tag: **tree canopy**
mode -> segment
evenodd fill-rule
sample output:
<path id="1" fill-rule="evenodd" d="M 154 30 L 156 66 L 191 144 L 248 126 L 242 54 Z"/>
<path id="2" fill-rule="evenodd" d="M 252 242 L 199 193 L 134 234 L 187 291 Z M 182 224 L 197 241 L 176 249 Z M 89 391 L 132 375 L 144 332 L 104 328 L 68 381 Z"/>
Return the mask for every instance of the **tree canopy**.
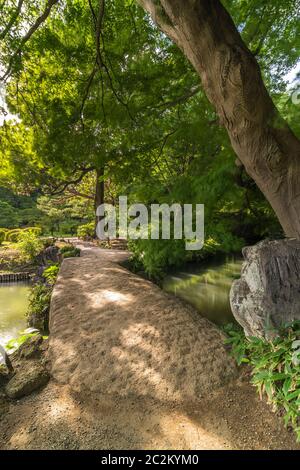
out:
<path id="1" fill-rule="evenodd" d="M 265 236 L 276 236 L 282 232 L 270 206 L 243 166 L 236 166 L 236 156 L 219 115 L 207 97 L 197 72 L 186 56 L 156 25 L 139 4 L 158 3 L 160 17 L 166 26 L 161 28 L 168 34 L 167 2 L 116 0 L 24 1 L 1 1 L 0 42 L 1 82 L 5 90 L 5 106 L 17 119 L 6 120 L 0 130 L 1 161 L 0 184 L 16 194 L 31 196 L 38 211 L 49 203 L 57 209 L 47 211 L 53 214 L 60 210 L 75 213 L 78 205 L 88 203 L 87 220 L 93 220 L 92 206 L 97 194 L 97 185 L 104 185 L 106 199 L 113 199 L 122 194 L 128 194 L 131 201 L 158 202 L 204 203 L 206 207 L 206 238 L 225 251 L 239 250 L 244 243 L 253 242 Z M 295 12 L 299 11 L 299 1 L 226 0 L 224 3 L 246 45 L 259 63 L 267 90 L 293 131 L 299 136 L 299 108 L 291 102 L 286 76 L 299 61 L 299 22 Z M 149 253 L 149 259 L 154 259 L 153 252 L 159 253 L 153 269 L 160 269 L 186 257 L 179 242 L 173 240 L 157 242 L 136 241 L 135 246 L 138 253 Z"/>

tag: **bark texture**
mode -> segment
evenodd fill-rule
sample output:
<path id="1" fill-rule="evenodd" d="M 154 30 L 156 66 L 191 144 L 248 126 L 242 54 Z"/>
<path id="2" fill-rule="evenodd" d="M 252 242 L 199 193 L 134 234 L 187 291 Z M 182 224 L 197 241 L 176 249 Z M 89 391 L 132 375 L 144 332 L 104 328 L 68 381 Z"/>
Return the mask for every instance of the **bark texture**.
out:
<path id="1" fill-rule="evenodd" d="M 230 298 L 232 311 L 236 319 L 243 327 L 246 335 L 259 337 L 272 338 L 279 327 L 286 323 L 300 318 L 300 241 L 293 239 L 272 241 L 263 241 L 252 247 L 244 248 L 243 253 L 245 260 L 240 279 L 234 282 L 231 289 Z"/>
<path id="2" fill-rule="evenodd" d="M 287 236 L 300 238 L 300 142 L 279 114 L 269 95 L 263 82 L 259 66 L 255 58 L 243 42 L 234 22 L 219 0 L 138 0 L 141 5 L 150 13 L 153 19 L 168 36 L 177 43 L 196 70 L 201 78 L 202 84 L 209 99 L 216 109 L 222 123 L 227 130 L 234 150 L 248 173 L 254 180 L 272 206 Z"/>
<path id="3" fill-rule="evenodd" d="M 102 204 L 104 203 L 104 179 L 103 181 L 104 174 L 104 170 L 105 169 L 101 168 L 97 170 L 96 171 L 96 179 L 95 198 L 95 210 Z"/>
<path id="4" fill-rule="evenodd" d="M 94 206 L 95 212 L 96 214 L 97 209 L 100 205 L 104 204 L 104 197 L 105 185 L 103 177 L 104 177 L 104 168 L 101 168 L 96 170 L 96 180 L 95 195 Z M 101 218 L 96 215 L 95 220 L 95 234 L 96 236 L 96 231 L 97 225 Z"/>

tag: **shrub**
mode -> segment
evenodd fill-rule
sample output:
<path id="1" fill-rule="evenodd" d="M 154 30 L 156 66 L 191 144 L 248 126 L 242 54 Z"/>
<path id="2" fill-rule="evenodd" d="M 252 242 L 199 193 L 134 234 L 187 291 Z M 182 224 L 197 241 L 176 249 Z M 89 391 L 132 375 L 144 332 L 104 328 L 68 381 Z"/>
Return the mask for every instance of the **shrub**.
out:
<path id="1" fill-rule="evenodd" d="M 252 383 L 256 387 L 261 398 L 265 393 L 269 403 L 273 405 L 274 410 L 283 410 L 284 414 L 284 421 L 286 426 L 290 425 L 296 433 L 298 441 L 300 441 L 300 416 L 299 412 L 300 404 L 300 321 L 285 325 L 279 332 L 279 335 L 273 340 L 268 342 L 263 339 L 251 337 L 246 338 L 242 330 L 238 328 L 230 326 L 226 327 L 225 330 L 228 336 L 226 343 L 231 345 L 231 353 L 235 358 L 238 364 L 246 363 L 250 365 L 252 372 Z"/>
<path id="2" fill-rule="evenodd" d="M 43 248 L 45 249 L 50 247 L 55 246 L 55 239 L 53 238 L 42 238 L 41 241 L 42 245 L 43 243 Z"/>
<path id="3" fill-rule="evenodd" d="M 0 229 L 0 245 L 2 244 L 5 239 L 5 232 Z"/>
<path id="4" fill-rule="evenodd" d="M 156 281 L 161 280 L 168 268 L 177 266 L 184 262 L 186 254 L 184 240 L 142 240 L 129 241 L 128 248 L 133 254 L 131 258 L 131 267 L 135 272 L 144 269 L 149 278 Z"/>
<path id="5" fill-rule="evenodd" d="M 44 269 L 43 274 L 43 276 L 47 283 L 53 285 L 55 282 L 57 278 L 59 271 L 59 265 L 57 264 L 53 264 Z"/>
<path id="6" fill-rule="evenodd" d="M 64 254 L 66 252 L 73 250 L 74 246 L 72 244 L 69 244 L 65 245 L 61 247 L 60 248 L 59 252 L 61 253 L 59 254 Z"/>
<path id="7" fill-rule="evenodd" d="M 5 241 L 13 243 L 17 243 L 20 235 L 21 234 L 21 230 L 19 229 L 14 229 L 7 231 L 5 235 Z"/>
<path id="8" fill-rule="evenodd" d="M 73 247 L 74 246 L 68 247 L 67 246 L 60 249 L 60 253 L 63 259 L 73 257 L 80 257 L 80 249 Z"/>
<path id="9" fill-rule="evenodd" d="M 32 287 L 31 292 L 29 298 L 29 304 L 27 313 L 29 326 L 36 328 L 42 331 L 47 331 L 48 329 L 49 317 L 50 303 L 52 291 L 52 286 L 47 285 L 42 283 L 38 283 Z"/>
<path id="10" fill-rule="evenodd" d="M 5 241 L 7 241 L 13 243 L 17 243 L 22 236 L 27 233 L 32 233 L 37 237 L 41 236 L 42 230 L 40 227 L 27 227 L 22 229 L 20 228 L 13 229 L 9 230 L 5 230 Z"/>
<path id="11" fill-rule="evenodd" d="M 94 238 L 95 234 L 95 224 L 94 222 L 90 222 L 90 223 L 85 224 L 78 227 L 77 230 L 77 236 L 80 238 L 87 239 Z"/>
<path id="12" fill-rule="evenodd" d="M 41 236 L 42 232 L 42 231 L 41 227 L 27 227 L 20 230 L 23 232 L 30 232 L 34 233 L 37 237 Z"/>
<path id="13" fill-rule="evenodd" d="M 20 252 L 23 259 L 27 261 L 34 261 L 37 255 L 41 252 L 43 248 L 43 244 L 38 237 L 35 232 L 31 231 L 23 231 L 19 234 L 18 241 L 18 248 Z"/>

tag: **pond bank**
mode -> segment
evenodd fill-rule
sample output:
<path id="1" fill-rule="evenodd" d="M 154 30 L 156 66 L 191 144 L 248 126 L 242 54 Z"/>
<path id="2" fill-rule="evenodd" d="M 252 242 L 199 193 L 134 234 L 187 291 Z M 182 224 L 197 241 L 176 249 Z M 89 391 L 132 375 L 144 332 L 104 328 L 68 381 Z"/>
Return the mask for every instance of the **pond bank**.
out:
<path id="1" fill-rule="evenodd" d="M 193 309 L 149 282 L 129 272 L 118 264 L 127 253 L 100 249 L 84 244 L 81 258 L 64 260 L 55 289 L 51 309 L 50 329 L 49 366 L 53 379 L 43 390 L 19 401 L 5 403 L 11 413 L 3 413 L 0 425 L 0 447 L 7 449 L 78 449 L 150 449 L 285 449 L 298 448 L 293 435 L 284 429 L 281 421 L 264 402 L 260 402 L 254 389 L 247 382 L 248 378 L 242 378 L 224 349 L 222 333 Z"/>

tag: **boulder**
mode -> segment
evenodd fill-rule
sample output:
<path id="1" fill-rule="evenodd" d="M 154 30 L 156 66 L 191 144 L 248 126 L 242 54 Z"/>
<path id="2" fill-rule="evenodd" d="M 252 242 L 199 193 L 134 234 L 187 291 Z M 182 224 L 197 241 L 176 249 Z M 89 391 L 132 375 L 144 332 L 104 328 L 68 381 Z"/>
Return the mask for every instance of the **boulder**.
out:
<path id="1" fill-rule="evenodd" d="M 46 265 L 50 262 L 53 263 L 57 263 L 59 260 L 59 249 L 56 245 L 51 245 L 44 249 L 43 252 L 38 255 L 37 260 L 38 264 L 41 264 Z"/>
<path id="2" fill-rule="evenodd" d="M 7 383 L 10 377 L 10 373 L 5 365 L 0 364 L 0 388 Z"/>
<path id="3" fill-rule="evenodd" d="M 43 338 L 41 334 L 35 334 L 32 336 L 27 338 L 25 342 L 17 349 L 16 354 L 18 358 L 26 358 L 39 357 L 41 354 L 41 346 L 43 342 Z"/>
<path id="4" fill-rule="evenodd" d="M 34 361 L 26 361 L 21 369 L 20 368 L 8 383 L 5 388 L 5 392 L 8 397 L 14 399 L 20 398 L 29 394 L 43 386 L 46 385 L 49 380 L 49 374 L 40 362 Z"/>
<path id="5" fill-rule="evenodd" d="M 295 239 L 272 240 L 265 240 L 252 247 L 247 247 L 243 249 L 244 262 L 241 273 L 241 278 L 233 283 L 230 294 L 230 301 L 233 314 L 244 329 L 246 336 L 262 337 L 269 339 L 276 335 L 276 330 L 281 326 L 294 320 L 300 320 L 300 241 Z"/>

